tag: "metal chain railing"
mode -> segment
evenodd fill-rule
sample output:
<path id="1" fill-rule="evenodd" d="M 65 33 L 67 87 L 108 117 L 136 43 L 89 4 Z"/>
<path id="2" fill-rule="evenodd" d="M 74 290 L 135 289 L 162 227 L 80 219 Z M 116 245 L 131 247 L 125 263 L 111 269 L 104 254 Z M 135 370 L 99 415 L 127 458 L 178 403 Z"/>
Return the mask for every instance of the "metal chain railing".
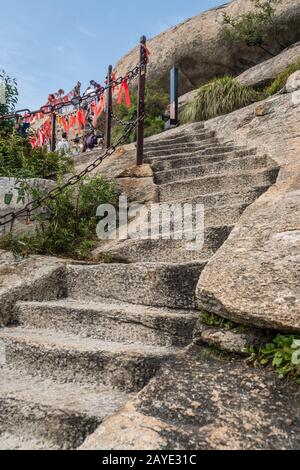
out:
<path id="1" fill-rule="evenodd" d="M 127 73 L 124 77 L 120 77 L 116 79 L 112 79 L 112 74 L 110 70 L 106 86 L 89 93 L 82 96 L 77 96 L 66 102 L 62 102 L 54 104 L 48 104 L 35 111 L 24 109 L 11 113 L 0 115 L 0 120 L 22 119 L 38 114 L 55 116 L 55 113 L 65 107 L 72 106 L 76 107 L 85 101 L 101 97 L 106 91 L 111 98 L 113 89 L 120 86 L 125 83 L 127 84 L 137 77 L 139 77 L 138 92 L 138 107 L 137 118 L 133 121 L 123 121 L 113 114 L 112 106 L 107 106 L 106 116 L 108 116 L 109 120 L 113 119 L 124 127 L 124 131 L 114 144 L 110 144 L 110 126 L 107 126 L 109 137 L 109 143 L 104 153 L 97 158 L 83 170 L 78 174 L 72 176 L 63 184 L 54 188 L 45 195 L 37 198 L 29 202 L 21 209 L 15 212 L 10 212 L 0 216 L 0 228 L 9 224 L 13 227 L 15 220 L 23 216 L 30 221 L 30 215 L 39 208 L 47 201 L 54 200 L 67 188 L 76 184 L 83 178 L 94 170 L 102 163 L 104 159 L 113 154 L 118 146 L 126 143 L 128 137 L 133 130 L 137 128 L 137 165 L 143 164 L 143 149 L 144 127 L 145 111 L 144 106 L 145 84 L 145 80 L 147 65 L 149 61 L 149 52 L 146 46 L 146 38 L 142 36 L 140 46 L 140 63 Z M 53 126 L 52 132 L 54 132 L 55 126 Z"/>
<path id="2" fill-rule="evenodd" d="M 119 145 L 126 143 L 128 137 L 133 130 L 137 127 L 140 122 L 144 120 L 145 115 L 142 115 L 131 123 L 118 140 L 113 144 L 101 155 L 78 174 L 72 176 L 62 185 L 55 187 L 44 196 L 33 200 L 27 204 L 23 208 L 16 212 L 10 212 L 0 217 L 0 227 L 10 224 L 12 225 L 19 218 L 23 216 L 29 219 L 32 212 L 36 211 L 39 208 L 47 201 L 54 200 L 68 187 L 76 185 L 79 181 L 98 167 L 103 161 L 106 158 L 114 153 Z"/>
<path id="3" fill-rule="evenodd" d="M 113 121 L 118 124 L 122 126 L 126 129 L 126 127 L 130 125 L 135 122 L 134 120 L 130 121 L 125 121 L 119 118 L 112 112 L 111 111 L 111 116 Z"/>
<path id="4" fill-rule="evenodd" d="M 53 105 L 49 104 L 43 106 L 37 110 L 33 111 L 26 109 L 19 110 L 12 113 L 9 113 L 4 115 L 0 115 L 0 121 L 5 120 L 18 119 L 24 117 L 28 118 L 34 115 L 39 114 L 48 115 L 61 110 L 66 107 L 72 106 L 76 107 L 80 105 L 84 102 L 90 100 L 94 98 L 100 98 L 109 88 L 113 89 L 119 86 L 121 86 L 125 79 L 129 83 L 139 75 L 140 70 L 144 68 L 146 64 L 147 57 L 136 66 L 128 72 L 126 73 L 125 77 L 119 77 L 115 80 L 111 80 L 107 85 L 96 90 L 90 93 L 86 94 L 82 96 L 77 96 L 68 101 L 54 104 Z"/>

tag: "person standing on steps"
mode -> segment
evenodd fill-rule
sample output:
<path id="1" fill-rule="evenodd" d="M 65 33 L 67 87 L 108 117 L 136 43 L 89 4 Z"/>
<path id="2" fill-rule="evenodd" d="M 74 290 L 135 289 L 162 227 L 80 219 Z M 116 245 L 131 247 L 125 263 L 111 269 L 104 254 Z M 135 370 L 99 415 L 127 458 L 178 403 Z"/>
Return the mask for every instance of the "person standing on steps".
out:
<path id="1" fill-rule="evenodd" d="M 66 132 L 64 132 L 63 131 L 61 140 L 58 142 L 56 150 L 60 155 L 64 155 L 68 153 L 69 149 L 69 146 L 68 137 Z"/>

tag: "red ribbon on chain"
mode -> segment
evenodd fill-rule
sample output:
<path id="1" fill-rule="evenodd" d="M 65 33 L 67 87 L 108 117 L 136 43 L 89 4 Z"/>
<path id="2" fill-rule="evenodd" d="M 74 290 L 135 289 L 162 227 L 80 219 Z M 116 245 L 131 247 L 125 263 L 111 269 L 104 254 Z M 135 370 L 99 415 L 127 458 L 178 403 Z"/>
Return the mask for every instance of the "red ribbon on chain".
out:
<path id="1" fill-rule="evenodd" d="M 127 80 L 128 79 L 124 78 L 120 87 L 118 96 L 117 101 L 118 104 L 121 105 L 123 100 L 123 91 L 125 96 L 125 101 L 127 108 L 130 108 L 131 104 L 130 94 L 128 85 Z"/>
<path id="2" fill-rule="evenodd" d="M 86 114 L 84 110 L 80 110 L 77 112 L 78 128 L 80 132 L 83 126 L 84 127 L 85 126 L 87 121 L 86 118 Z"/>

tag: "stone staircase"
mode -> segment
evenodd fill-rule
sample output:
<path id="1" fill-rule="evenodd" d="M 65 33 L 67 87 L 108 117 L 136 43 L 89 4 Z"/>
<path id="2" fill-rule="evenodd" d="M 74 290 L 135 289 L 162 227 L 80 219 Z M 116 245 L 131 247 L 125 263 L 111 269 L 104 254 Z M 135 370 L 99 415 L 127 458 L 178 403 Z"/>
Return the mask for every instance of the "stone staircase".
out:
<path id="1" fill-rule="evenodd" d="M 200 274 L 209 259 L 225 241 L 244 210 L 276 181 L 278 169 L 268 157 L 258 155 L 256 151 L 236 147 L 230 143 L 221 143 L 212 132 L 206 131 L 201 123 L 192 127 L 192 131 L 170 132 L 149 140 L 146 145 L 146 159 L 152 165 L 160 201 L 201 203 L 205 205 L 205 243 L 201 252 L 189 251 L 181 240 L 129 240 L 125 242 L 113 242 L 102 251 L 125 262 L 105 264 L 66 266 L 63 287 L 64 297 L 50 302 L 18 302 L 16 306 L 17 324 L 0 330 L 0 341 L 5 344 L 6 362 L 1 368 L 0 397 L 0 449 L 75 449 L 98 427 L 105 418 L 117 412 L 132 395 L 142 389 L 157 372 L 161 364 L 191 342 L 198 317 L 195 293 Z"/>

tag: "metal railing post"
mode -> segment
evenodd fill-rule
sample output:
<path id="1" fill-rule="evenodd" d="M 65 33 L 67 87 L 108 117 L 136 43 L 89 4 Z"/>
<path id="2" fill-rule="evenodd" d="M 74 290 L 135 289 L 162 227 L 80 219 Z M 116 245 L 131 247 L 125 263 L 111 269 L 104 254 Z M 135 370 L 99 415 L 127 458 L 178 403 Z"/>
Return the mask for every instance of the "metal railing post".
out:
<path id="1" fill-rule="evenodd" d="M 105 130 L 105 146 L 108 150 L 111 144 L 111 136 L 112 114 L 112 88 L 113 87 L 109 86 L 106 92 L 106 109 Z M 110 64 L 108 68 L 107 81 L 107 85 L 111 84 L 112 78 L 112 72 L 113 68 Z"/>
<path id="2" fill-rule="evenodd" d="M 146 77 L 146 72 L 147 68 L 146 61 L 147 56 L 146 43 L 146 37 L 142 35 L 140 46 L 140 64 L 145 64 L 140 69 L 139 73 L 138 94 L 138 113 L 137 118 L 139 119 L 137 129 L 137 165 L 139 166 L 143 164 L 144 142 L 144 119 L 142 117 L 145 113 L 145 99 Z"/>
<path id="3" fill-rule="evenodd" d="M 50 149 L 53 153 L 56 149 L 56 114 L 57 113 L 53 112 L 51 118 L 51 144 Z"/>

